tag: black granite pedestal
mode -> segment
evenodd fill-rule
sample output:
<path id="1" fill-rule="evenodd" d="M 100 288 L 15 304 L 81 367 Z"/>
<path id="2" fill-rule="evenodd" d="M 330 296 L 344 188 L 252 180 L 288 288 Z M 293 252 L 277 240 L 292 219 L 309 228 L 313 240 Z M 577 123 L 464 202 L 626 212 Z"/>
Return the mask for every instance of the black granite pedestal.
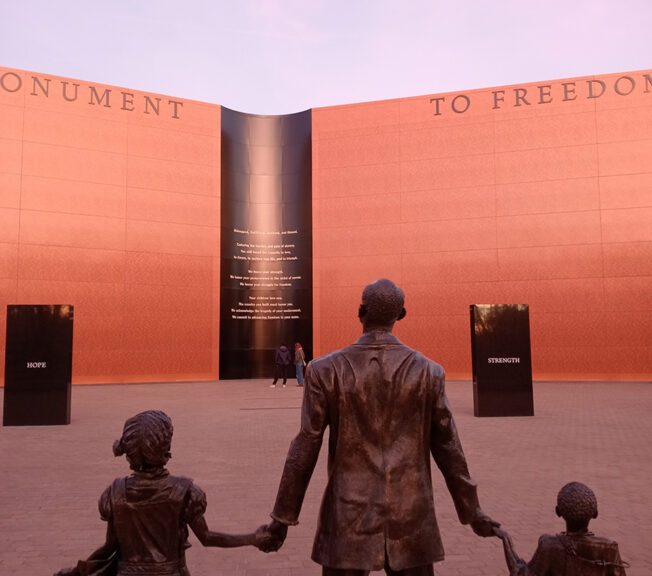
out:
<path id="1" fill-rule="evenodd" d="M 62 425 L 70 423 L 73 322 L 73 305 L 8 305 L 7 316 L 3 426 L 38 425 Z"/>
<path id="2" fill-rule="evenodd" d="M 489 305 L 470 305 L 473 374 L 474 416 L 530 416 L 534 415 L 529 322 L 529 311 L 527 305 L 493 304 Z"/>

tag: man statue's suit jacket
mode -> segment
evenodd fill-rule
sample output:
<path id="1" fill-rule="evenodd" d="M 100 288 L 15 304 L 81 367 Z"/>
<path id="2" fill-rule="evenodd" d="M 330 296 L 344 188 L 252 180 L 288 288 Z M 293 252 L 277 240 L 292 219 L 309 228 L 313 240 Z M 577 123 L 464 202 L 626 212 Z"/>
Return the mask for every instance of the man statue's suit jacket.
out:
<path id="1" fill-rule="evenodd" d="M 430 465 L 431 454 L 444 477 L 461 522 L 469 523 L 480 514 L 475 483 L 470 477 L 444 388 L 444 369 L 407 346 L 389 332 L 365 332 L 355 344 L 312 361 L 306 376 L 300 430 L 289 449 L 272 517 L 288 525 L 296 524 L 307 487 L 318 457 L 325 429 L 329 426 L 328 482 L 323 499 L 312 558 L 324 567 L 367 570 L 381 570 L 385 564 L 386 555 L 392 569 L 397 570 L 429 564 L 443 559 L 444 553 L 435 515 Z"/>

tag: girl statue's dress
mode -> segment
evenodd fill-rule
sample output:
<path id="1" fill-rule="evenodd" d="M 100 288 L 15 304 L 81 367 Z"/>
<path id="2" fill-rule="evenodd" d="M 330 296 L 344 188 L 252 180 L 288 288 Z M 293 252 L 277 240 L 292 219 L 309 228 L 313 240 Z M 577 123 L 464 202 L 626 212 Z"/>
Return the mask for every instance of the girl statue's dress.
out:
<path id="1" fill-rule="evenodd" d="M 114 455 L 126 455 L 132 469 L 131 476 L 116 479 L 102 494 L 99 501 L 100 517 L 107 522 L 106 542 L 85 560 L 79 561 L 76 567 L 62 569 L 54 576 L 190 576 L 185 562 L 185 550 L 191 546 L 188 541 L 189 527 L 204 546 L 231 547 L 253 545 L 259 548 L 267 542 L 269 535 L 265 526 L 261 526 L 255 533 L 234 535 L 210 531 L 204 516 L 207 506 L 205 493 L 188 478 L 171 475 L 165 467 L 170 455 L 169 451 L 173 427 L 168 416 L 158 411 L 147 411 L 128 419 L 121 439 L 114 444 Z"/>

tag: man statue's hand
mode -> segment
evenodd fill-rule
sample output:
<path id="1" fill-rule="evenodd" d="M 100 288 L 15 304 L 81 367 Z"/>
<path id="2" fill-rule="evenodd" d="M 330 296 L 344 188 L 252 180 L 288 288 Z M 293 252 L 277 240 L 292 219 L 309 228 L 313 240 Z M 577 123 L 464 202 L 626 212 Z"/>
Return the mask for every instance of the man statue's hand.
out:
<path id="1" fill-rule="evenodd" d="M 253 545 L 260 550 L 266 551 L 266 549 L 269 545 L 272 537 L 270 531 L 269 526 L 265 524 L 258 527 L 254 535 Z"/>
<path id="2" fill-rule="evenodd" d="M 495 529 L 500 527 L 500 523 L 493 520 L 488 516 L 481 512 L 471 523 L 471 527 L 476 534 L 483 537 L 489 537 L 497 535 Z"/>
<path id="3" fill-rule="evenodd" d="M 288 526 L 276 520 L 273 520 L 266 528 L 268 535 L 263 542 L 260 543 L 259 549 L 267 553 L 274 551 L 278 551 L 282 546 L 287 535 Z"/>

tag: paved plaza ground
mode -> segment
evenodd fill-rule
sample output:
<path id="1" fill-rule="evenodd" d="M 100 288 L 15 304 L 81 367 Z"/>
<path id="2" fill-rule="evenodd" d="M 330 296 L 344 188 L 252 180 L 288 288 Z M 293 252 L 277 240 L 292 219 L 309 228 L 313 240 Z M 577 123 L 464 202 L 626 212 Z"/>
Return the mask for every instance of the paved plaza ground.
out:
<path id="1" fill-rule="evenodd" d="M 247 380 L 193 383 L 84 386 L 72 387 L 72 425 L 51 427 L 0 427 L 0 575 L 35 576 L 52 574 L 56 569 L 73 564 L 103 542 L 105 527 L 97 512 L 97 498 L 114 477 L 128 474 L 126 459 L 112 457 L 112 443 L 119 437 L 125 418 L 145 409 L 163 409 L 174 419 L 175 431 L 169 468 L 173 474 L 190 476 L 206 491 L 209 505 L 206 516 L 211 529 L 229 532 L 251 531 L 268 520 L 289 443 L 298 430 L 302 390 L 291 381 L 287 388 L 270 389 L 266 380 Z M 564 526 L 554 513 L 556 493 L 566 481 L 583 481 L 595 490 L 601 514 L 591 525 L 595 532 L 619 541 L 622 557 L 631 564 L 628 576 L 652 575 L 652 501 L 649 487 L 652 470 L 652 383 L 535 383 L 535 417 L 523 418 L 474 418 L 470 382 L 448 382 L 447 389 L 472 475 L 478 483 L 482 507 L 512 534 L 517 551 L 529 560 L 540 534 L 560 532 Z M 252 548 L 228 549 L 204 549 L 192 535 L 188 561 L 192 576 L 318 576 L 322 571 L 309 559 L 319 504 L 326 477 L 325 444 L 296 527 L 290 529 L 284 548 L 268 556 Z M 433 478 L 437 514 L 447 554 L 446 560 L 435 567 L 439 576 L 507 575 L 499 540 L 477 538 L 468 526 L 460 526 L 439 472 L 435 468 Z"/>

